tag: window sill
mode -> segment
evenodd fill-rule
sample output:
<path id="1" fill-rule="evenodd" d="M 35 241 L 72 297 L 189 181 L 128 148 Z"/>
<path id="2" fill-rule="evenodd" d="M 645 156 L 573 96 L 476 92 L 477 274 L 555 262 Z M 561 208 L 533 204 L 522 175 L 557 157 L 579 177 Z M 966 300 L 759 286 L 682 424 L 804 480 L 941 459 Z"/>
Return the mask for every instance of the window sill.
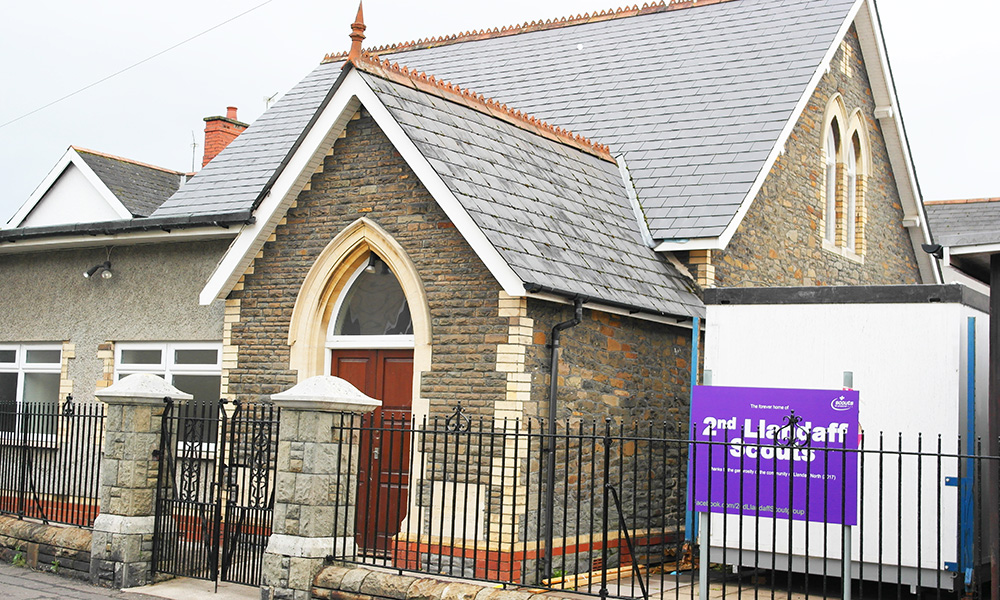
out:
<path id="1" fill-rule="evenodd" d="M 864 257 L 845 247 L 835 245 L 826 239 L 823 239 L 822 244 L 822 248 L 826 251 L 830 252 L 850 261 L 860 264 L 864 264 Z"/>

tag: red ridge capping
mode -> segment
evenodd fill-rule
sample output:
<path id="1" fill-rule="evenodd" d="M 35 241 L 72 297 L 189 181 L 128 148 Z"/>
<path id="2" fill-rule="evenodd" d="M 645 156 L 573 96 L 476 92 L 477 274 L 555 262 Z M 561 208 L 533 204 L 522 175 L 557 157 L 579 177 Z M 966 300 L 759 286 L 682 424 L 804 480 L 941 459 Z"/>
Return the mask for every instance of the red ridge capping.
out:
<path id="1" fill-rule="evenodd" d="M 348 62 L 364 72 L 468 107 L 479 112 L 499 119 L 556 142 L 568 145 L 610 162 L 615 162 L 608 146 L 594 142 L 582 136 L 559 127 L 553 126 L 535 117 L 523 113 L 497 101 L 449 82 L 439 81 L 435 77 L 365 53 L 357 59 Z"/>
<path id="2" fill-rule="evenodd" d="M 456 43 L 502 37 L 535 31 L 547 30 L 582 24 L 703 6 L 736 0 L 660 0 L 660 2 L 642 4 L 641 8 L 637 5 L 574 16 L 527 22 L 523 24 L 490 29 L 469 31 L 462 33 L 381 46 L 368 50 L 368 53 L 376 55 L 423 49 Z M 323 63 L 342 61 L 348 59 L 348 52 L 325 55 Z"/>
<path id="3" fill-rule="evenodd" d="M 85 148 L 78 146 L 73 145 L 69 146 L 75 151 L 94 155 L 122 162 L 181 176 L 193 176 L 195 172 L 184 172 L 146 163 L 131 159 Z"/>

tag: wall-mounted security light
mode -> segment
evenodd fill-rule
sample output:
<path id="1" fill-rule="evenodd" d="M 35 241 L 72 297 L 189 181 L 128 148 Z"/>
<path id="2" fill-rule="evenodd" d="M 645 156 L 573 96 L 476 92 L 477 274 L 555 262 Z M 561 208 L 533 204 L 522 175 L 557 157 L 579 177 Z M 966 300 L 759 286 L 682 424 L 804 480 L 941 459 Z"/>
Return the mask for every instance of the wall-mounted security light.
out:
<path id="1" fill-rule="evenodd" d="M 929 254 L 939 259 L 943 259 L 944 255 L 942 245 L 938 244 L 922 244 L 921 246 L 924 251 Z"/>
<path id="2" fill-rule="evenodd" d="M 109 279 L 113 277 L 113 273 L 111 270 L 111 264 L 109 260 L 89 268 L 83 275 L 87 279 L 93 278 L 99 274 L 102 279 Z"/>

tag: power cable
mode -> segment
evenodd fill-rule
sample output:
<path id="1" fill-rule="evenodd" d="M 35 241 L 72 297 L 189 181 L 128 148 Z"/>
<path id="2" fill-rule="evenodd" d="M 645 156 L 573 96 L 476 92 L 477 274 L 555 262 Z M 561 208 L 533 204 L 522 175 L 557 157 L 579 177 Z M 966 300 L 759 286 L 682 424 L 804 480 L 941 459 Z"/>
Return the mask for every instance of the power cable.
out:
<path id="1" fill-rule="evenodd" d="M 275 0 L 266 0 L 261 3 L 178 43 L 118 71 L 61 97 L 40 107 L 4 123 L 0 124 L 0 129 L 19 121 L 100 84 L 137 67 L 179 47 L 205 35 L 246 15 L 274 1 Z"/>

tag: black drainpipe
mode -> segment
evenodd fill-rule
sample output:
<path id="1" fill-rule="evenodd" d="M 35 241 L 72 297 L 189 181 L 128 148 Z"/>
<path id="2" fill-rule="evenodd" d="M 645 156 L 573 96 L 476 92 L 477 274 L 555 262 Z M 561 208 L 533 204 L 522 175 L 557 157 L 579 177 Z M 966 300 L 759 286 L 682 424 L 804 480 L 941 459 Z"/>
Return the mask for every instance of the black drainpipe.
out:
<path id="1" fill-rule="evenodd" d="M 548 406 L 548 419 L 547 440 L 543 451 L 547 453 L 546 460 L 547 465 L 546 472 L 545 513 L 544 517 L 545 529 L 545 551 L 543 573 L 548 579 L 552 576 L 553 544 L 553 524 L 555 493 L 555 451 L 554 444 L 556 432 L 558 381 L 558 366 L 560 354 L 560 335 L 562 331 L 580 324 L 582 320 L 583 300 L 578 296 L 575 300 L 574 317 L 570 320 L 559 323 L 554 326 L 551 333 L 551 343 L 550 390 Z"/>

